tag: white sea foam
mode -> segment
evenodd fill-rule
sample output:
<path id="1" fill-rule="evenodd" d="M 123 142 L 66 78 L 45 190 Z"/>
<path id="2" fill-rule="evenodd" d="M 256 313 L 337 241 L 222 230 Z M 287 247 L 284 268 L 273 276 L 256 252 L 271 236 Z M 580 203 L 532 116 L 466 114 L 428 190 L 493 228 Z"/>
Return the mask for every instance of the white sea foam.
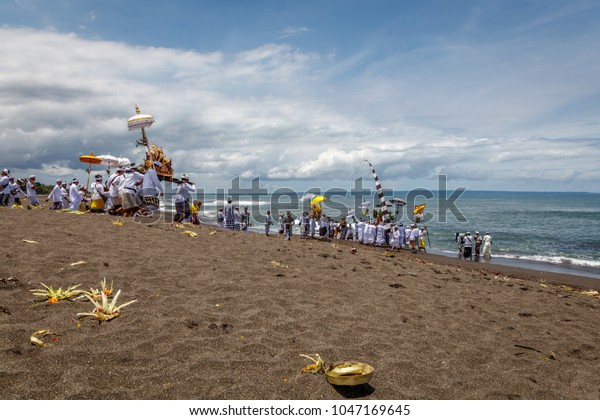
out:
<path id="1" fill-rule="evenodd" d="M 596 267 L 600 267 L 600 261 L 589 260 L 557 256 L 541 256 L 537 255 L 529 256 L 524 256 L 512 255 L 508 254 L 506 255 L 499 255 L 499 257 L 531 261 L 558 264 L 570 265 L 579 266 Z"/>
<path id="2" fill-rule="evenodd" d="M 530 256 L 507 254 L 492 254 L 492 258 L 499 258 L 520 260 L 538 262 L 555 264 L 566 265 L 600 268 L 600 261 L 571 258 L 562 256 L 544 256 L 534 255 Z M 457 255 L 459 251 L 445 250 L 441 253 L 448 254 Z"/>

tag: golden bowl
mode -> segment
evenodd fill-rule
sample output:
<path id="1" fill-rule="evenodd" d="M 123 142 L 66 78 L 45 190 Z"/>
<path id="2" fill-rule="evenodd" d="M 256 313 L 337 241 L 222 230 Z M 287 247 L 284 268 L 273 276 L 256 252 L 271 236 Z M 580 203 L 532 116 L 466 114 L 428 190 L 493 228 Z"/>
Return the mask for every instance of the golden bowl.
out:
<path id="1" fill-rule="evenodd" d="M 361 362 L 351 361 L 349 362 L 340 362 L 329 366 L 326 371 L 326 377 L 328 382 L 333 385 L 350 386 L 354 386 L 364 384 L 369 382 L 373 375 L 374 369 L 371 365 Z M 360 370 L 360 374 L 336 374 L 334 369 L 342 367 L 352 368 Z"/>

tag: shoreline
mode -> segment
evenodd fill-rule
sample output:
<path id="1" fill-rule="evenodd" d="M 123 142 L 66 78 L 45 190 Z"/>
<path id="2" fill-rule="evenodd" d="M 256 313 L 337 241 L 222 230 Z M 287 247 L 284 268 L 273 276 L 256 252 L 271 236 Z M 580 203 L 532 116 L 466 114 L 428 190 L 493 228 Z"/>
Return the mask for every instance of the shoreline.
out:
<path id="1" fill-rule="evenodd" d="M 515 276 L 523 276 L 529 279 L 548 278 L 553 284 L 567 284 L 573 286 L 594 289 L 600 289 L 600 273 L 598 269 L 578 266 L 565 266 L 549 262 L 535 261 L 513 258 L 505 258 L 501 256 L 495 256 L 491 260 L 467 261 L 461 259 L 456 256 L 450 256 L 451 251 L 428 249 L 426 253 L 411 254 L 409 249 L 403 248 L 400 255 L 409 254 L 416 256 L 434 256 L 436 262 L 454 266 L 469 267 L 476 271 L 481 269 L 493 272 L 505 272 Z M 369 249 L 369 247 L 350 240 L 327 240 L 333 243 L 338 244 L 344 244 L 349 247 L 358 247 L 358 249 Z M 209 222 L 205 219 L 200 219 L 202 225 L 219 229 L 217 225 Z M 248 233 L 263 235 L 259 230 L 251 228 Z M 389 251 L 389 246 L 373 248 L 385 251 Z M 271 229 L 271 236 L 280 236 L 275 229 Z M 301 240 L 298 233 L 294 230 L 294 239 Z M 320 239 L 311 239 L 307 238 L 306 241 L 320 241 Z"/>

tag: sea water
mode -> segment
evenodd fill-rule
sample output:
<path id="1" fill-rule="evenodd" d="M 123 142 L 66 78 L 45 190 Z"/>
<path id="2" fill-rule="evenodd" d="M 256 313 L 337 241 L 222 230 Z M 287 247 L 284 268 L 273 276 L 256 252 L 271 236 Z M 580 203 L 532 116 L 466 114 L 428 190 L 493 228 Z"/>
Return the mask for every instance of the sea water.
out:
<path id="1" fill-rule="evenodd" d="M 449 203 L 444 197 L 449 197 L 451 192 L 431 192 L 432 198 L 416 198 L 414 204 L 426 204 L 424 224 L 428 227 L 431 250 L 436 253 L 457 256 L 456 233 L 470 232 L 473 237 L 477 230 L 482 237 L 488 231 L 493 239 L 492 255 L 494 263 L 505 263 L 541 270 L 566 272 L 600 278 L 600 194 L 589 193 L 535 192 L 499 192 L 466 190 L 456 200 Z M 251 231 L 262 232 L 264 228 L 264 216 L 269 209 L 276 223 L 278 214 L 290 211 L 298 218 L 305 211 L 310 212 L 310 202 L 300 200 L 304 193 L 263 195 L 258 197 L 242 196 L 233 196 L 234 202 L 241 210 L 248 205 L 253 217 Z M 327 198 L 322 204 L 323 212 L 337 221 L 351 210 L 357 217 L 370 218 L 373 205 L 369 205 L 369 215 L 365 216 L 356 196 L 324 193 Z M 217 209 L 224 206 L 224 194 L 200 193 L 197 198 L 203 201 L 201 216 L 203 222 L 216 224 Z M 414 223 L 412 210 L 408 205 L 389 207 L 395 223 Z M 378 200 L 374 194 L 360 198 L 377 204 Z M 405 198 L 407 192 L 394 192 L 393 196 Z M 167 210 L 171 210 L 172 206 L 166 198 Z M 276 224 L 272 230 L 278 230 Z"/>

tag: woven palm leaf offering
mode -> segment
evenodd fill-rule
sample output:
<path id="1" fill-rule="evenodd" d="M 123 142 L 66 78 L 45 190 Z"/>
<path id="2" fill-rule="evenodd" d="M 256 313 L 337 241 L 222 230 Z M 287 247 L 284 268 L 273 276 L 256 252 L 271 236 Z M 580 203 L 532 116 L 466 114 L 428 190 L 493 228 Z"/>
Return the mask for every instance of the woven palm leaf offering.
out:
<path id="1" fill-rule="evenodd" d="M 85 313 L 78 313 L 77 316 L 82 317 L 92 317 L 100 321 L 109 321 L 120 316 L 120 312 L 122 308 L 135 302 L 138 300 L 134 300 L 121 305 L 117 307 L 117 301 L 121 291 L 120 289 L 109 303 L 107 296 L 104 291 L 101 291 L 101 298 L 100 303 L 90 296 L 86 296 L 94 305 L 95 309 L 91 312 Z"/>
<path id="2" fill-rule="evenodd" d="M 53 287 L 45 285 L 44 283 L 40 283 L 45 289 L 35 289 L 29 290 L 36 296 L 41 296 L 47 298 L 46 301 L 49 304 L 57 303 L 61 300 L 69 299 L 79 295 L 84 292 L 76 288 L 80 286 L 80 284 L 69 287 L 63 290 L 62 287 L 55 289 Z"/>
<path id="3" fill-rule="evenodd" d="M 110 286 L 107 285 L 106 278 L 104 278 L 100 284 L 100 289 L 90 288 L 90 290 L 83 292 L 83 296 L 79 298 L 87 297 L 93 300 L 98 301 L 102 300 L 102 292 L 107 296 L 111 295 L 113 291 L 113 282 L 112 280 Z"/>
<path id="4" fill-rule="evenodd" d="M 302 369 L 302 373 L 311 373 L 316 374 L 324 372 L 324 368 L 325 362 L 319 354 L 315 354 L 313 358 L 310 355 L 300 354 L 301 357 L 305 357 L 313 362 L 312 364 L 308 365 Z"/>

